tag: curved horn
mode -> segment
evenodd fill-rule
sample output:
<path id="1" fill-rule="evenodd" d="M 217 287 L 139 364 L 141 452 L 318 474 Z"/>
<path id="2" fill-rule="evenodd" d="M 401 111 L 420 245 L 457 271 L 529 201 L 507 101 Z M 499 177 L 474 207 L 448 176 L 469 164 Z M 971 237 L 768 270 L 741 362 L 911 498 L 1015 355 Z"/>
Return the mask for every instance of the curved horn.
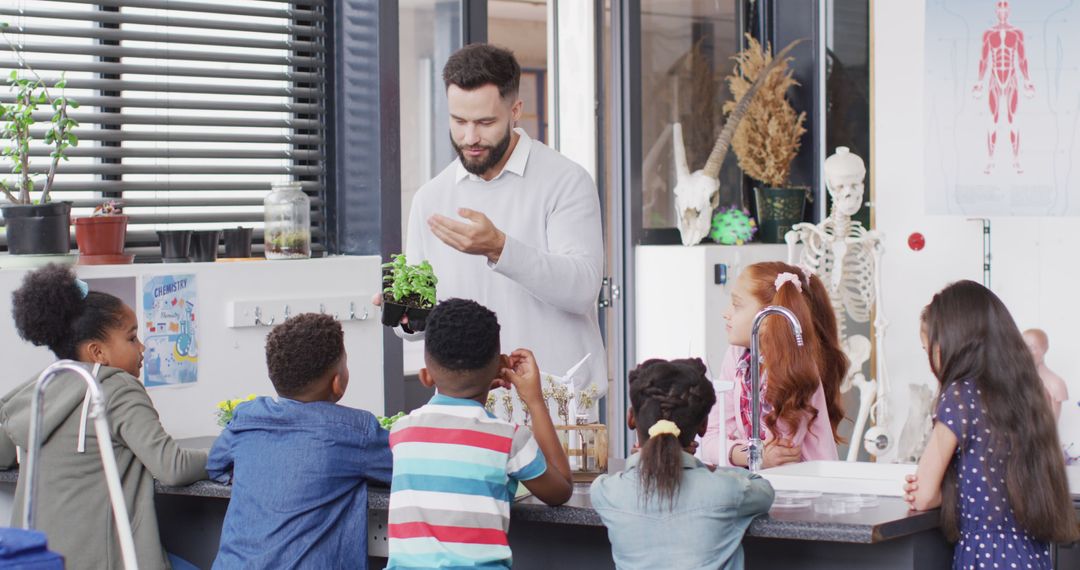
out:
<path id="1" fill-rule="evenodd" d="M 681 123 L 676 122 L 672 125 L 673 149 L 677 180 L 681 181 L 690 177 L 690 172 L 687 161 Z"/>
<path id="2" fill-rule="evenodd" d="M 774 56 L 771 62 L 764 68 L 755 81 L 739 101 L 730 115 L 709 156 L 704 169 L 705 174 L 712 178 L 717 177 L 730 146 L 731 141 L 740 122 L 747 112 L 753 98 L 761 86 L 765 83 L 766 79 L 779 64 L 786 61 L 787 57 L 793 48 L 804 40 L 799 39 L 792 42 Z"/>

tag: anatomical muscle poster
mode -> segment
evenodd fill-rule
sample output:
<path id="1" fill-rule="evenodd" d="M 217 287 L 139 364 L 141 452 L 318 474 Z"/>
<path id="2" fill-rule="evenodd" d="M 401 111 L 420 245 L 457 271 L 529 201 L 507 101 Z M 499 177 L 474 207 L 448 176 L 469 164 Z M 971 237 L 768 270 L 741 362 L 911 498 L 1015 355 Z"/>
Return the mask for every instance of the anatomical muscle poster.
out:
<path id="1" fill-rule="evenodd" d="M 1073 0 L 927 0 L 925 50 L 925 190 L 928 213 L 976 216 L 1080 216 L 1080 2 Z"/>

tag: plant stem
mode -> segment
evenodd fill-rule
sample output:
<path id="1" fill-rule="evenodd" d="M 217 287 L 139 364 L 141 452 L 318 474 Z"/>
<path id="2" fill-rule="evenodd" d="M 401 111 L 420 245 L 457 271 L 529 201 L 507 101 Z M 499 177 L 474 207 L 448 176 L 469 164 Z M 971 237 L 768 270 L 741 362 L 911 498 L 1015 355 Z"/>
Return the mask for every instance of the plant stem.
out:
<path id="1" fill-rule="evenodd" d="M 53 101 L 46 83 L 31 65 L 22 56 L 20 51 L 9 37 L 5 28 L 0 28 L 0 34 L 14 54 L 19 66 L 25 69 L 36 79 L 48 101 Z M 22 180 L 18 203 L 25 204 L 31 204 L 30 191 L 29 148 L 20 148 L 19 155 L 19 161 L 22 166 L 21 176 Z M 59 160 L 59 156 L 53 158 L 42 195 L 41 201 L 42 205 L 47 202 L 55 173 Z M 28 124 L 25 128 L 17 131 L 18 141 L 28 141 L 30 137 L 30 128 Z M 25 91 L 23 103 L 27 106 L 31 105 L 31 96 L 33 89 Z M 66 98 L 62 104 L 61 115 L 62 120 L 67 118 L 66 111 L 67 103 Z M 64 137 L 59 137 L 56 142 L 59 154 L 60 145 Z M 61 129 L 61 134 L 66 134 L 67 130 Z M 4 189 L 10 200 L 11 195 Z"/>
<path id="2" fill-rule="evenodd" d="M 20 204 L 31 204 L 30 193 L 30 187 L 31 185 L 29 167 L 29 153 L 27 148 L 21 145 L 22 141 L 28 140 L 29 136 L 29 125 L 23 125 L 18 130 L 18 139 L 17 144 L 20 144 L 19 155 L 19 160 L 21 164 L 21 175 L 22 179 L 20 193 Z M 31 104 L 30 99 L 30 90 L 24 93 L 24 104 L 28 106 Z"/>
<path id="3" fill-rule="evenodd" d="M 57 151 L 51 162 L 44 187 L 42 192 L 41 203 L 44 204 L 48 202 L 49 195 L 51 191 L 57 167 L 62 155 L 62 146 L 66 141 L 66 137 L 70 129 L 64 126 L 67 124 L 67 100 L 63 97 L 59 113 L 61 126 L 58 130 L 58 134 L 54 139 L 54 143 Z"/>

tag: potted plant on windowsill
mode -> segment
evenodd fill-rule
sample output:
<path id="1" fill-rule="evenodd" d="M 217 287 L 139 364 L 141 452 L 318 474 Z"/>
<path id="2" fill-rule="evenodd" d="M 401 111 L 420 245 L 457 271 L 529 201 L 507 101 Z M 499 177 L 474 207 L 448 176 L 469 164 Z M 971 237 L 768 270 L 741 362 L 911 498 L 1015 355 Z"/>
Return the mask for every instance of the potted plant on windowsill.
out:
<path id="1" fill-rule="evenodd" d="M 96 207 L 91 216 L 74 219 L 76 242 L 80 253 L 79 263 L 83 265 L 114 264 L 131 264 L 135 255 L 124 253 L 124 249 L 128 216 L 124 215 L 121 201 L 109 200 Z"/>
<path id="2" fill-rule="evenodd" d="M 436 286 L 438 281 L 429 262 L 425 260 L 416 265 L 408 265 L 405 254 L 392 255 L 392 262 L 383 264 L 385 286 L 383 290 L 382 317 L 383 324 L 390 327 L 398 326 L 403 316 L 407 316 L 409 329 L 416 332 L 424 330 L 427 318 L 436 303 Z"/>
<path id="3" fill-rule="evenodd" d="M 0 208 L 5 222 L 9 254 L 64 254 L 70 250 L 70 202 L 50 202 L 56 172 L 61 160 L 67 160 L 66 149 L 78 145 L 78 139 L 72 131 L 79 124 L 68 115 L 68 109 L 78 109 L 78 103 L 64 96 L 66 81 L 63 76 L 51 86 L 60 92 L 54 95 L 45 81 L 25 61 L 6 35 L 7 24 L 0 21 L 0 32 L 14 53 L 21 67 L 27 71 L 30 77 L 21 77 L 19 70 L 12 70 L 7 80 L 14 97 L 13 103 L 0 103 L 0 131 L 8 141 L 2 152 L 11 162 L 12 179 L 0 180 L 0 188 L 6 201 Z M 31 147 L 33 136 L 31 130 L 36 124 L 33 114 L 43 105 L 49 107 L 53 113 L 48 123 L 42 142 L 50 148 L 50 161 L 40 195 L 35 199 L 31 197 L 37 185 L 31 167 L 31 156 L 39 150 Z"/>
<path id="4" fill-rule="evenodd" d="M 799 152 L 806 114 L 796 112 L 786 97 L 788 90 L 799 85 L 794 78 L 789 63 L 793 57 L 773 66 L 749 107 L 732 140 L 732 148 L 744 173 L 758 182 L 754 189 L 759 231 L 758 238 L 767 243 L 783 243 L 786 232 L 795 224 L 801 223 L 809 188 L 790 188 L 789 181 L 791 163 Z M 747 47 L 735 57 L 736 66 L 727 80 L 736 102 L 746 93 L 773 60 L 771 49 L 768 45 L 764 47 L 747 34 Z M 732 112 L 737 104 L 730 102 L 724 104 L 724 112 Z"/>

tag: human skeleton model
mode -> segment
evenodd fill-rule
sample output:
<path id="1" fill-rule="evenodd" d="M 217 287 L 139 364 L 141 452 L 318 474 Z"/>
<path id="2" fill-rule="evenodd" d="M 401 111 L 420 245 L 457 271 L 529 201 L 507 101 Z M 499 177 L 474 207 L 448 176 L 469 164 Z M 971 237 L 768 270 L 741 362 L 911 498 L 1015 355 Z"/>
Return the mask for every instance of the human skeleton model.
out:
<path id="1" fill-rule="evenodd" d="M 884 355 L 884 336 L 887 323 L 880 308 L 881 290 L 880 262 L 883 251 L 883 240 L 878 232 L 868 230 L 859 222 L 850 219 L 861 207 L 864 191 L 863 181 L 866 173 L 864 162 L 845 147 L 838 147 L 836 153 L 825 161 L 826 186 L 834 202 L 830 217 L 820 224 L 800 223 L 786 234 L 790 263 L 798 263 L 819 276 L 827 287 L 837 318 L 841 346 L 852 363 L 840 389 L 845 393 L 853 386 L 859 389 L 860 402 L 847 459 L 854 462 L 858 453 L 857 442 L 862 435 L 868 416 L 872 415 L 877 428 L 867 433 L 865 447 L 873 456 L 883 453 L 892 442 L 883 429 L 886 424 L 886 409 L 889 392 Z M 849 314 L 854 322 L 869 322 L 873 315 L 877 356 L 875 378 L 867 379 L 862 372 L 862 366 L 871 356 L 871 342 L 864 335 L 846 335 L 846 318 Z M 804 246 L 800 254 L 796 248 L 800 241 Z"/>
<path id="2" fill-rule="evenodd" d="M 985 31 L 983 35 L 978 80 L 973 89 L 973 96 L 978 97 L 986 90 L 993 122 L 987 136 L 988 162 L 984 172 L 989 174 L 994 166 L 993 157 L 997 140 L 997 126 L 1004 106 L 1009 126 L 1014 168 L 1018 174 L 1023 172 L 1019 161 L 1020 135 L 1014 123 L 1018 105 L 1018 72 L 1024 76 L 1024 95 L 1031 98 L 1034 94 L 1034 86 L 1030 80 L 1023 32 L 1008 22 L 1010 4 L 1006 1 L 999 1 L 996 6 L 998 23 Z"/>

